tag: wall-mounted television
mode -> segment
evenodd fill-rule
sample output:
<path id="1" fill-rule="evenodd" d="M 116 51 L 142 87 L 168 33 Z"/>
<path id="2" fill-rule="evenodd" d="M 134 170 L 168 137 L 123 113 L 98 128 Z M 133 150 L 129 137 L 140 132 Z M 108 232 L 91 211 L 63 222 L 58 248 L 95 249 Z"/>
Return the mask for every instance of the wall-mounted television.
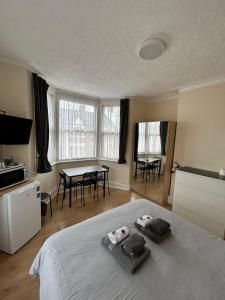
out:
<path id="1" fill-rule="evenodd" d="M 21 144 L 29 144 L 30 135 L 31 131 L 32 123 L 33 121 L 30 119 L 22 118 L 6 115 L 0 114 L 0 144 L 10 145 Z"/>

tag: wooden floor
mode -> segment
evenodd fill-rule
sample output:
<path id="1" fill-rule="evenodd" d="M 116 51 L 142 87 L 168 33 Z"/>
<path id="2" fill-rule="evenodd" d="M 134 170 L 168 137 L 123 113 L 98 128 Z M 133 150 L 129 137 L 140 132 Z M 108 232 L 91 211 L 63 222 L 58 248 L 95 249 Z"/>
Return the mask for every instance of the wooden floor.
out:
<path id="1" fill-rule="evenodd" d="M 111 193 L 109 197 L 108 193 L 104 199 L 100 189 L 100 194 L 99 201 L 93 199 L 93 196 L 86 195 L 86 207 L 82 207 L 79 200 L 73 200 L 73 204 L 72 208 L 68 208 L 68 197 L 64 203 L 64 207 L 61 211 L 60 207 L 61 203 L 57 202 L 53 198 L 53 216 L 50 218 L 48 210 L 46 219 L 41 231 L 30 241 L 16 253 L 13 255 L 8 255 L 0 251 L 0 299 L 8 300 L 39 299 L 39 282 L 38 278 L 31 278 L 28 276 L 28 272 L 33 260 L 41 246 L 48 237 L 54 233 L 74 224 L 78 223 L 86 219 L 113 208 L 138 199 L 144 198 L 133 192 L 116 189 L 110 189 Z"/>
<path id="2" fill-rule="evenodd" d="M 142 176 L 138 175 L 136 179 L 133 178 L 132 183 L 132 189 L 137 193 L 149 199 L 150 199 L 159 204 L 162 203 L 163 190 L 164 182 L 164 177 L 162 174 L 158 179 L 158 176 L 157 175 L 153 181 L 153 177 L 149 178 L 145 184 L 145 180 L 143 180 Z"/>

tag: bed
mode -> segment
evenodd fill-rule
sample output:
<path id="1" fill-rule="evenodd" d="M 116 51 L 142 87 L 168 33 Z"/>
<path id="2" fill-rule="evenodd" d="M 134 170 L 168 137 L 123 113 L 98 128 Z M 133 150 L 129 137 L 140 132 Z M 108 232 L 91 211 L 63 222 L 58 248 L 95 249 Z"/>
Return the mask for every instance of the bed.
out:
<path id="1" fill-rule="evenodd" d="M 224 241 L 177 216 L 171 212 L 145 199 L 141 199 L 108 211 L 57 233 L 48 238 L 37 255 L 28 274 L 40 277 L 40 300 L 60 300 L 87 299 L 110 300 L 114 299 L 163 300 L 225 300 L 225 245 Z M 155 217 L 160 217 L 171 223 L 172 235 L 161 244 L 155 244 L 146 238 L 146 244 L 151 250 L 151 255 L 134 274 L 127 274 L 101 244 L 101 238 L 111 230 L 126 224 L 130 231 L 137 231 L 134 225 L 136 218 L 149 212 Z"/>

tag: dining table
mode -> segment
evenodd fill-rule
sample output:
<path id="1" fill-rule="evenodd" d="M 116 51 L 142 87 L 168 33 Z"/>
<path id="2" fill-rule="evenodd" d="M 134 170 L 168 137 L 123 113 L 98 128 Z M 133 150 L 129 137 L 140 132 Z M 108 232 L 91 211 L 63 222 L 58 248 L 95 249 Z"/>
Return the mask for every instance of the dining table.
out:
<path id="1" fill-rule="evenodd" d="M 69 192 L 69 207 L 73 206 L 72 205 L 72 179 L 78 177 L 82 176 L 86 173 L 93 172 L 97 172 L 103 174 L 103 195 L 105 198 L 105 191 L 106 173 L 108 170 L 99 165 L 90 165 L 92 166 L 87 166 L 70 168 L 62 169 L 62 171 L 65 175 L 65 176 L 69 178 L 70 183 Z"/>
<path id="2" fill-rule="evenodd" d="M 160 176 L 161 170 L 161 166 L 162 158 L 158 157 L 151 157 L 147 158 L 138 158 L 138 161 L 137 159 L 136 163 L 135 178 L 137 175 L 137 168 L 138 162 L 146 163 L 144 164 L 147 166 L 153 165 L 152 164 L 157 162 L 159 163 L 158 172 L 158 179 Z"/>

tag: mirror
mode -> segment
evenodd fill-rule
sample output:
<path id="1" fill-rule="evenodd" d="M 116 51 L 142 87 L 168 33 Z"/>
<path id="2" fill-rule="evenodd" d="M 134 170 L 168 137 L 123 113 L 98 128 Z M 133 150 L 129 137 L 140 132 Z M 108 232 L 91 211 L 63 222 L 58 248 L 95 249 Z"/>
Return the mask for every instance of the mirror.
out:
<path id="1" fill-rule="evenodd" d="M 148 122 L 136 123 L 135 128 L 134 155 L 132 173 L 132 190 L 141 195 L 160 204 L 166 204 L 169 192 L 169 188 L 164 186 L 165 181 L 170 185 L 171 170 L 173 151 L 175 136 L 175 122 L 163 121 L 159 122 Z M 174 133 L 173 141 L 171 144 L 171 138 L 169 138 L 172 133 Z M 170 159 L 167 158 L 169 153 Z M 167 195 L 163 194 L 167 193 Z"/>

